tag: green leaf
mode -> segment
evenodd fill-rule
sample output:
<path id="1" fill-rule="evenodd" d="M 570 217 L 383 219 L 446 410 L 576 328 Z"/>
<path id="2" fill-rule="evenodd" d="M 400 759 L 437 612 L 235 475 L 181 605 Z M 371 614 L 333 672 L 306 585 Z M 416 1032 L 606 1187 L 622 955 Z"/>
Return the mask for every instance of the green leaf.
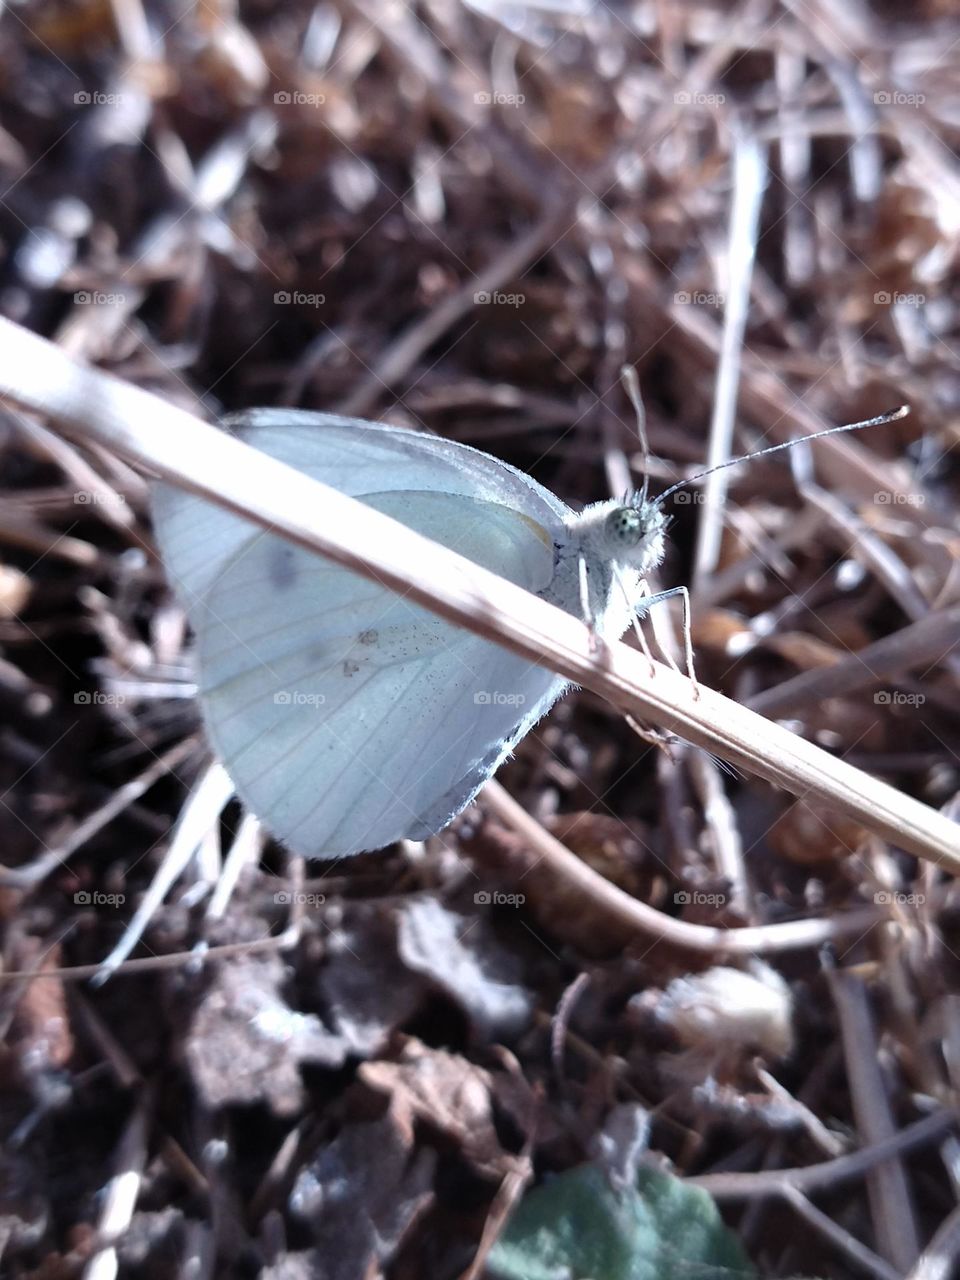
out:
<path id="1" fill-rule="evenodd" d="M 687 1186 L 673 1175 L 641 1168 L 635 1187 L 616 1190 L 603 1170 L 589 1163 L 562 1174 L 526 1194 L 487 1261 L 488 1274 L 501 1280 L 755 1280 L 756 1274 L 735 1236 L 724 1226 L 714 1202 L 705 1191 Z"/>

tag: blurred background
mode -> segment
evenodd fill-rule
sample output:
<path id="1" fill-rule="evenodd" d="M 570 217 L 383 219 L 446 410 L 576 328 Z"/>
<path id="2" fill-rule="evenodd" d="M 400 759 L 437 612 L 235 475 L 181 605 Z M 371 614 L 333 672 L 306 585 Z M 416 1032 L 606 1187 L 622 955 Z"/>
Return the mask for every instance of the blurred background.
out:
<path id="1" fill-rule="evenodd" d="M 339 0 L 319 4 L 36 0 L 0 11 L 0 312 L 95 364 L 208 418 L 251 405 L 291 405 L 387 420 L 476 445 L 529 472 L 575 507 L 651 478 L 652 491 L 702 468 L 730 431 L 736 453 L 910 404 L 908 418 L 738 470 L 720 518 L 693 488 L 678 495 L 661 587 L 692 583 L 698 676 L 947 813 L 958 813 L 958 430 L 960 19 L 952 3 L 767 0 L 737 4 Z M 955 1095 L 957 904 L 913 859 L 680 745 L 664 753 L 590 693 L 573 696 L 526 739 L 500 779 L 542 826 L 627 893 L 694 925 L 758 926 L 874 904 L 896 916 L 832 957 L 848 972 L 839 988 L 814 951 L 748 973 L 757 987 L 676 989 L 711 963 L 636 935 L 548 875 L 510 824 L 480 806 L 437 840 L 308 877 L 304 930 L 291 952 L 259 951 L 205 969 L 131 972 L 96 990 L 56 977 L 4 985 L 2 1247 L 7 1275 L 419 1276 L 541 1276 L 532 1263 L 486 1253 L 524 1187 L 598 1159 L 598 1136 L 623 1105 L 654 1117 L 642 1143 L 682 1175 L 824 1162 L 925 1116 Z M 189 635 L 154 552 L 145 481 L 119 460 L 64 443 L 42 423 L 0 406 L 0 911 L 6 971 L 97 964 L 118 939 L 150 882 L 207 757 L 191 699 Z M 723 1212 L 764 1275 L 901 1276 L 956 1206 L 956 1150 L 932 1146 L 885 1184 L 845 1181 L 819 1207 L 734 1199 Z M 241 821 L 230 808 L 145 932 L 139 958 L 264 938 L 287 919 L 274 891 L 290 860 L 242 827 L 251 857 L 228 905 L 208 897 Z M 651 456 L 644 460 L 619 370 L 628 362 L 640 376 Z M 682 1010 L 712 1001 L 732 1028 L 692 1029 Z M 124 1217 L 107 1212 L 125 1168 L 139 1187 Z M 885 1123 L 862 1111 L 873 1092 L 888 1103 Z M 885 1072 L 876 1091 L 863 1074 L 866 1059 Z"/>

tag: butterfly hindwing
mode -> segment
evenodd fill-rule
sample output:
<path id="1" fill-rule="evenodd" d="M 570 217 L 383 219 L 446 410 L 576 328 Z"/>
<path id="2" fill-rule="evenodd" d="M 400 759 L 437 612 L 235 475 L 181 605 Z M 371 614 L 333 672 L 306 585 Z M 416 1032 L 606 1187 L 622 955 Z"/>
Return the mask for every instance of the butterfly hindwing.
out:
<path id="1" fill-rule="evenodd" d="M 273 833 L 307 855 L 330 857 L 378 847 L 404 836 L 420 837 L 443 826 L 465 805 L 519 735 L 552 704 L 565 685 L 560 678 L 448 622 L 373 582 L 264 532 L 255 531 L 220 573 L 193 615 L 200 646 L 201 694 L 210 735 L 242 798 Z M 405 489 L 363 497 L 372 506 L 530 590 L 543 591 L 553 575 L 553 548 L 544 530 L 508 506 L 448 493 Z"/>

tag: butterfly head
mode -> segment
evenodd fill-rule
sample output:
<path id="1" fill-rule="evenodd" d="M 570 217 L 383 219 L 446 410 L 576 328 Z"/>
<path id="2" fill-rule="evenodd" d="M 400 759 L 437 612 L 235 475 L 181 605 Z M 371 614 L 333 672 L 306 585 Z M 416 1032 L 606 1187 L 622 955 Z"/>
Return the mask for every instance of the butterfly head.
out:
<path id="1" fill-rule="evenodd" d="M 611 500 L 588 507 L 579 518 L 585 537 L 591 542 L 593 551 L 603 560 L 637 572 L 642 576 L 650 572 L 660 564 L 664 556 L 665 536 L 668 520 L 657 502 L 648 500 L 639 493 L 620 500 Z"/>

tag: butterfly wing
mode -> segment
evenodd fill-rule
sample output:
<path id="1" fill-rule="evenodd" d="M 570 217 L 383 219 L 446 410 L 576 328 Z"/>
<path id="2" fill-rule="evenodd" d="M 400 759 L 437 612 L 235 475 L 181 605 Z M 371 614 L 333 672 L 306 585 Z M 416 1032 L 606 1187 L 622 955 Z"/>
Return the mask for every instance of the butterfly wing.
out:
<path id="1" fill-rule="evenodd" d="M 459 812 L 527 729 L 547 710 L 566 685 L 559 677 L 442 619 L 381 586 L 271 535 L 258 532 L 241 545 L 190 613 L 198 634 L 201 696 L 210 737 L 243 799 L 273 833 L 309 856 L 332 857 L 380 847 L 402 837 L 420 838 L 441 828 Z M 553 545 L 541 527 L 509 506 L 460 494 L 405 489 L 364 496 L 370 505 L 532 591 L 544 591 L 554 574 Z"/>
<path id="2" fill-rule="evenodd" d="M 227 418 L 225 425 L 254 447 L 353 497 L 399 490 L 446 493 L 494 503 L 525 513 L 554 543 L 564 539 L 564 520 L 571 514 L 564 504 L 525 473 L 469 446 L 420 433 L 336 415 L 284 409 L 255 409 Z M 153 505 L 156 528 L 165 563 L 187 603 L 203 597 L 251 535 L 251 523 L 234 514 L 167 484 L 154 485 Z"/>

